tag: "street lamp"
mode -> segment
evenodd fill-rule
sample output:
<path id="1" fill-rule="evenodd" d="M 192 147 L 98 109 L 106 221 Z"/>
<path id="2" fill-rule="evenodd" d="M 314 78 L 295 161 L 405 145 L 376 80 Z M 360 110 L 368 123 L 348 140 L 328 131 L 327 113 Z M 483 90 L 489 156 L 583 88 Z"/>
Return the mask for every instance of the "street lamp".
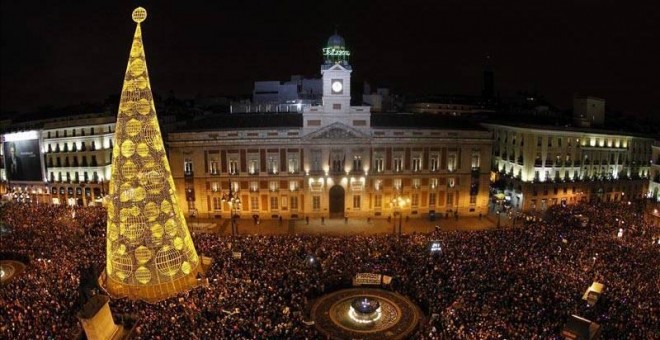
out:
<path id="1" fill-rule="evenodd" d="M 396 196 L 392 198 L 391 203 L 391 205 L 396 213 L 398 210 L 399 218 L 399 235 L 403 234 L 402 233 L 402 211 L 406 206 L 406 205 L 410 204 L 410 199 L 406 198 L 399 194 L 396 195 Z M 395 223 L 393 226 L 393 231 L 394 235 L 396 233 L 395 228 Z"/>
<path id="2" fill-rule="evenodd" d="M 229 182 L 229 189 L 228 193 L 223 193 L 222 198 L 222 202 L 227 202 L 230 206 L 231 211 L 231 215 L 232 235 L 238 234 L 237 226 L 236 223 L 235 218 L 237 210 L 240 210 L 241 204 L 240 197 L 239 199 L 238 193 L 233 191 L 232 183 L 230 177 Z"/>

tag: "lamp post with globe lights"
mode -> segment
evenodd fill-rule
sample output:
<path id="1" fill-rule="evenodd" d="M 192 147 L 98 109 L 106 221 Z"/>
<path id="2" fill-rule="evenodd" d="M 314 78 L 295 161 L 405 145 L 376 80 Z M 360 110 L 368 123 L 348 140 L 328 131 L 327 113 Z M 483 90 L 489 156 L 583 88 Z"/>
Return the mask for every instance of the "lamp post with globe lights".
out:
<path id="1" fill-rule="evenodd" d="M 236 217 L 237 211 L 239 211 L 241 207 L 241 202 L 237 192 L 238 191 L 234 192 L 232 184 L 231 179 L 229 179 L 229 190 L 227 193 L 223 193 L 222 198 L 222 202 L 227 202 L 230 206 L 232 231 L 232 235 L 238 234 L 237 224 L 235 219 Z"/>
<path id="2" fill-rule="evenodd" d="M 402 233 L 402 211 L 406 206 L 410 204 L 410 199 L 399 194 L 398 194 L 394 197 L 393 197 L 390 203 L 393 209 L 395 214 L 398 213 L 399 217 L 399 229 L 398 231 L 399 237 Z M 392 230 L 395 232 L 392 232 L 396 234 L 396 230 Z M 397 223 L 395 222 L 394 226 Z"/>

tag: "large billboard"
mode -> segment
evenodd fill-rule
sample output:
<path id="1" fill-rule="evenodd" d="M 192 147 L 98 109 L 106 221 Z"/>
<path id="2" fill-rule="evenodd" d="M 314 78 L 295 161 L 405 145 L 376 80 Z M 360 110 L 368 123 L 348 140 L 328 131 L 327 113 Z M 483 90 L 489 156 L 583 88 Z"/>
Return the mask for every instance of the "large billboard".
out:
<path id="1" fill-rule="evenodd" d="M 5 170 L 8 181 L 26 181 L 43 182 L 44 178 L 43 171 L 43 166 L 39 135 L 38 131 L 28 131 L 24 132 L 14 133 L 4 135 L 3 147 Z"/>

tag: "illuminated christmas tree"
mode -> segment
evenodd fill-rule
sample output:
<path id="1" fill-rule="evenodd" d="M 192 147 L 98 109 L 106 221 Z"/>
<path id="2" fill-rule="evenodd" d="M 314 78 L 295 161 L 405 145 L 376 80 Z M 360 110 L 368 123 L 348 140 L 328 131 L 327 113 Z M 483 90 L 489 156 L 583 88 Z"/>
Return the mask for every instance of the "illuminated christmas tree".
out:
<path id="1" fill-rule="evenodd" d="M 122 90 L 117 121 L 113 151 L 109 196 L 106 202 L 108 217 L 107 221 L 106 276 L 103 281 L 108 292 L 113 296 L 154 301 L 172 296 L 196 285 L 196 276 L 200 269 L 200 261 L 175 194 L 175 187 L 164 147 L 149 81 L 140 23 L 146 19 L 146 10 L 140 7 L 133 11 L 132 18 L 137 23 Z"/>

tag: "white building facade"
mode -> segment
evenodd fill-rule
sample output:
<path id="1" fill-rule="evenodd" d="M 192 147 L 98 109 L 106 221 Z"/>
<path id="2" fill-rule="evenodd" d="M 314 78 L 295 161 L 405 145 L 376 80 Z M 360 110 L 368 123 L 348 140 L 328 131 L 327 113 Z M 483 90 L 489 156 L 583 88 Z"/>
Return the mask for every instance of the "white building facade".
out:
<path id="1" fill-rule="evenodd" d="M 12 179 L 8 172 L 3 151 L 3 165 L 0 169 L 0 176 L 5 187 L 4 191 L 16 197 L 23 197 L 30 195 L 29 201 L 43 203 L 88 205 L 101 203 L 101 199 L 107 191 L 107 185 L 110 175 L 110 164 L 114 134 L 115 118 L 105 114 L 84 114 L 86 115 L 67 116 L 33 122 L 24 132 L 9 132 L 2 135 L 5 143 L 14 135 L 24 133 L 34 134 L 39 146 L 39 154 L 30 156 L 38 158 L 35 164 L 39 164 L 42 169 L 39 176 L 31 178 Z M 2 151 L 6 148 L 3 144 Z"/>
<path id="2" fill-rule="evenodd" d="M 507 197 L 511 200 L 512 206 L 522 210 L 545 210 L 549 205 L 575 203 L 579 201 L 616 201 L 643 197 L 647 191 L 650 172 L 651 146 L 654 139 L 606 131 L 489 124 L 482 124 L 493 132 L 493 169 L 508 181 Z"/>
<path id="3" fill-rule="evenodd" d="M 410 115 L 371 115 L 369 106 L 351 106 L 351 67 L 348 61 L 349 53 L 341 37 L 333 35 L 323 50 L 326 59 L 321 68 L 323 88 L 322 105 L 305 107 L 301 114 L 239 115 L 220 117 L 206 125 L 183 132 L 170 133 L 168 137 L 169 157 L 173 176 L 181 201 L 186 202 L 189 214 L 205 217 L 229 217 L 234 212 L 221 198 L 230 191 L 241 199 L 241 206 L 236 213 L 243 217 L 277 218 L 384 217 L 400 214 L 414 218 L 437 214 L 477 215 L 487 212 L 491 143 L 490 132 L 478 126 L 461 126 L 459 130 L 450 125 L 442 126 L 418 119 L 415 125 Z M 402 206 L 393 203 L 394 199 L 403 197 L 407 203 Z"/>

